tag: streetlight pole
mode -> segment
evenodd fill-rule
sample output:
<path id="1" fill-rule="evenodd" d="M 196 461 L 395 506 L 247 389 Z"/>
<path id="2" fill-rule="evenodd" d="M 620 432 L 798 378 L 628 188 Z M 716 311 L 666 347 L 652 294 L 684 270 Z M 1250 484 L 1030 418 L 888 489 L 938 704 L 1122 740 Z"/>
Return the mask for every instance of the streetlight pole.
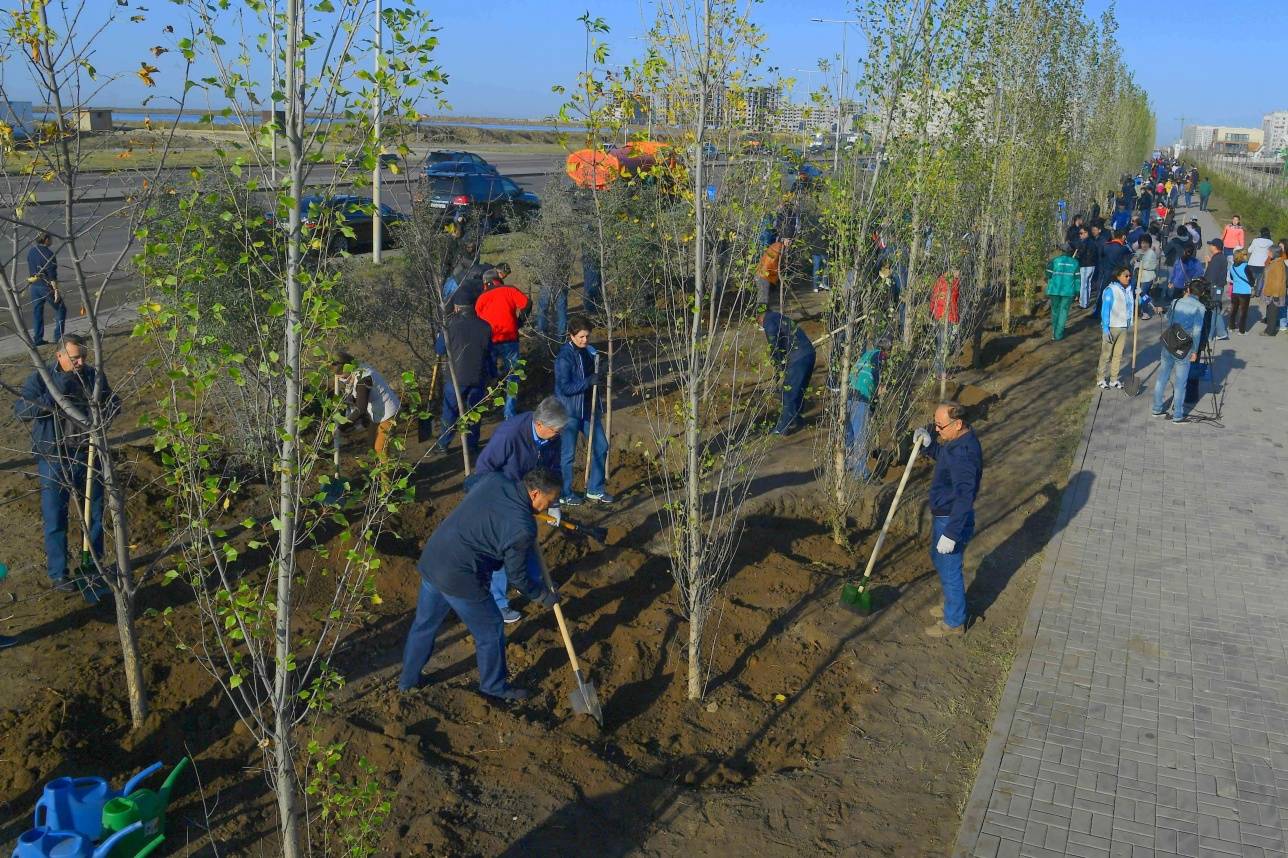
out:
<path id="1" fill-rule="evenodd" d="M 372 236 L 373 243 L 372 260 L 375 265 L 382 264 L 383 222 L 381 209 L 382 131 L 382 95 L 380 74 L 382 65 L 383 43 L 382 35 L 383 29 L 382 0 L 376 0 L 375 11 L 375 93 L 373 109 L 374 115 L 374 130 L 377 153 L 372 182 L 373 213 Z"/>
<path id="2" fill-rule="evenodd" d="M 277 0 L 273 0 L 272 8 L 270 14 L 271 48 L 270 92 L 271 104 L 271 116 L 270 165 L 271 182 L 275 192 L 277 188 L 277 141 L 278 131 L 277 124 L 278 112 L 277 89 L 278 21 Z"/>
<path id="3" fill-rule="evenodd" d="M 855 19 L 833 19 L 811 18 L 811 23 L 834 24 L 842 26 L 842 47 L 836 118 L 836 125 L 834 135 L 834 171 L 839 169 L 839 141 L 841 130 L 841 115 L 844 101 L 846 81 L 846 58 L 848 29 L 849 25 L 862 23 Z"/>
<path id="4" fill-rule="evenodd" d="M 790 71 L 804 73 L 808 76 L 806 82 L 806 96 L 805 100 L 807 104 L 810 100 L 810 95 L 812 88 L 812 76 L 819 73 L 818 68 L 794 68 Z M 805 142 L 805 136 L 807 132 L 805 120 L 803 118 L 801 123 L 802 139 L 802 148 L 803 152 L 807 150 L 808 146 Z"/>

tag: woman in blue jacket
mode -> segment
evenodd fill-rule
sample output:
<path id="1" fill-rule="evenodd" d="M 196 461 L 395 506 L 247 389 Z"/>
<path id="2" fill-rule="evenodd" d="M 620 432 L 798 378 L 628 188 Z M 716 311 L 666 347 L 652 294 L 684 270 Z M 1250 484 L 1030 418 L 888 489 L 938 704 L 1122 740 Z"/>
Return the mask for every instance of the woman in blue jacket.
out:
<path id="1" fill-rule="evenodd" d="M 583 498 L 573 491 L 574 480 L 573 469 L 579 435 L 585 434 L 588 438 L 590 466 L 585 498 L 603 503 L 612 503 L 615 499 L 605 491 L 605 466 L 608 444 L 600 418 L 604 410 L 603 396 L 593 393 L 597 384 L 602 387 L 602 375 L 607 368 L 598 359 L 598 353 L 589 343 L 591 324 L 584 316 L 574 315 L 568 319 L 568 340 L 557 355 L 554 366 L 556 396 L 567 410 L 568 420 L 562 431 L 561 467 L 563 486 L 559 506 L 583 503 Z"/>
<path id="2" fill-rule="evenodd" d="M 1231 281 L 1231 305 L 1229 327 L 1232 331 L 1236 329 L 1241 335 L 1247 333 L 1247 318 L 1250 301 L 1254 290 L 1252 284 L 1253 280 L 1248 271 L 1248 252 L 1241 249 L 1234 253 L 1233 258 L 1234 263 L 1230 271 Z"/>

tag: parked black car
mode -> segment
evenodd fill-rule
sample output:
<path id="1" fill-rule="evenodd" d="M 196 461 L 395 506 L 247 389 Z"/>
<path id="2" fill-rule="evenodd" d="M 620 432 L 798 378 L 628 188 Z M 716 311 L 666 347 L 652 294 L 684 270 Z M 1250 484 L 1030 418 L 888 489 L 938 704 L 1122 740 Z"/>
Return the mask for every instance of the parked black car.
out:
<path id="1" fill-rule="evenodd" d="M 484 223 L 485 229 L 495 228 L 516 221 L 520 226 L 540 210 L 540 198 L 535 194 L 522 190 L 514 180 L 504 176 L 475 172 L 461 172 L 452 173 L 437 173 L 426 176 L 424 200 L 432 209 L 442 212 L 444 219 L 457 218 L 476 219 Z"/>
<path id="2" fill-rule="evenodd" d="M 305 241 L 311 244 L 317 240 L 315 249 L 329 255 L 372 248 L 373 201 L 370 197 L 343 195 L 327 197 L 310 195 L 301 198 L 300 207 Z M 391 228 L 394 224 L 406 220 L 406 215 L 383 203 L 380 207 L 383 224 L 383 247 L 393 245 L 394 232 Z M 353 233 L 352 238 L 344 232 L 341 223 L 337 221 L 337 214 Z"/>

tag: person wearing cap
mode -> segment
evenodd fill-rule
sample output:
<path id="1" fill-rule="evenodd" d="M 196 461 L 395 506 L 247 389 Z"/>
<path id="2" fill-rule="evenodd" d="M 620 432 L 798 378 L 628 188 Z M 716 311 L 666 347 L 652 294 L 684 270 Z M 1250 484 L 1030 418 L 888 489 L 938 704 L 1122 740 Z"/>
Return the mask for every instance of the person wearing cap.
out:
<path id="1" fill-rule="evenodd" d="M 458 289 L 453 297 L 453 312 L 445 322 L 443 331 L 439 333 L 435 345 L 437 354 L 448 358 L 448 372 L 443 388 L 442 419 L 444 430 L 434 446 L 441 451 L 446 450 L 450 445 L 462 413 L 468 413 L 483 399 L 493 366 L 490 347 L 492 330 L 488 323 L 479 318 L 474 307 L 476 299 L 464 289 Z M 477 449 L 480 433 L 480 420 L 470 422 L 464 441 L 470 450 Z"/>
<path id="2" fill-rule="evenodd" d="M 507 381 L 504 410 L 504 418 L 509 419 L 517 414 L 517 398 L 509 389 L 511 384 L 517 384 L 518 379 L 513 373 L 520 360 L 519 330 L 527 315 L 530 304 L 528 297 L 518 289 L 506 283 L 503 278 L 511 272 L 507 263 L 501 263 L 497 268 L 489 270 L 483 277 L 484 291 L 475 304 L 476 314 L 489 325 L 492 331 L 491 350 L 492 357 L 497 361 L 496 377 L 504 377 Z"/>
<path id="3" fill-rule="evenodd" d="M 1276 336 L 1279 328 L 1280 320 L 1280 308 L 1283 306 L 1288 285 L 1288 239 L 1282 239 L 1272 247 L 1263 276 L 1263 291 L 1265 329 L 1261 332 L 1262 336 Z"/>
<path id="4" fill-rule="evenodd" d="M 369 443 L 378 458 L 383 460 L 386 456 L 387 448 L 401 404 L 398 395 L 379 372 L 369 364 L 357 362 L 351 353 L 342 349 L 336 351 L 332 358 L 331 367 L 346 408 L 344 419 L 347 428 L 367 430 Z"/>
<path id="5" fill-rule="evenodd" d="M 47 232 L 42 232 L 28 252 L 27 258 L 28 272 L 28 283 L 31 289 L 33 324 L 32 337 L 34 346 L 47 345 L 44 335 L 44 307 L 47 302 L 53 308 L 55 317 L 53 338 L 56 342 L 63 336 L 67 311 L 57 284 L 58 274 L 56 254 L 51 248 L 52 236 Z"/>
<path id="6" fill-rule="evenodd" d="M 1228 280 L 1228 261 L 1223 251 L 1223 245 L 1220 239 L 1214 238 L 1208 241 L 1208 258 L 1204 273 L 1204 279 L 1208 283 L 1213 322 L 1212 338 L 1218 340 L 1229 339 L 1223 308 L 1223 300 Z"/>

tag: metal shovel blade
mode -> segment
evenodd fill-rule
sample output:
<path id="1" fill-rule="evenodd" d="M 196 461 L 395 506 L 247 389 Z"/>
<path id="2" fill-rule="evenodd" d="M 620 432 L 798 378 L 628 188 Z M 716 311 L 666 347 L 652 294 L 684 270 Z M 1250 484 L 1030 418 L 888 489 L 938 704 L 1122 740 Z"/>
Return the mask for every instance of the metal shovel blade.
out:
<path id="1" fill-rule="evenodd" d="M 1124 391 L 1128 397 L 1134 397 L 1140 394 L 1143 388 L 1143 384 L 1139 378 L 1133 373 L 1124 384 Z"/>
<path id="2" fill-rule="evenodd" d="M 599 726 L 603 726 L 602 709 L 593 682 L 586 678 L 578 671 L 575 675 L 579 686 L 568 694 L 571 707 L 576 714 L 589 715 L 594 718 Z"/>

